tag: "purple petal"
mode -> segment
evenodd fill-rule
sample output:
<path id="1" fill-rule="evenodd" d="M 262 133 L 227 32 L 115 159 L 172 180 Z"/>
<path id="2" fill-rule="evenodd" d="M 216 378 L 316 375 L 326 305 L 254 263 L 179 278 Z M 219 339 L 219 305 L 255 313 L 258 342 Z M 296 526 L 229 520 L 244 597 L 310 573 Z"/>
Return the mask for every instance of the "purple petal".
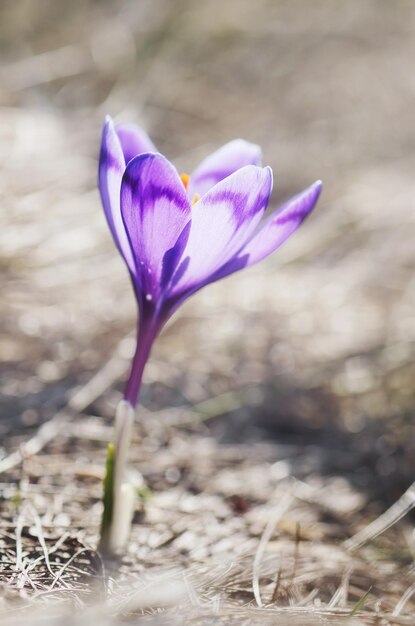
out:
<path id="1" fill-rule="evenodd" d="M 247 165 L 261 165 L 262 157 L 261 150 L 259 146 L 245 141 L 241 139 L 237 139 L 226 144 L 203 160 L 191 175 L 188 192 L 191 199 L 197 194 L 200 196 L 204 195 L 210 188 L 239 169 Z"/>
<path id="2" fill-rule="evenodd" d="M 247 165 L 219 183 L 202 197 L 192 208 L 192 221 L 189 238 L 182 257 L 190 257 L 188 266 L 179 280 L 174 276 L 174 292 L 191 290 L 200 285 L 210 281 L 218 270 L 232 259 L 251 238 L 264 214 L 272 188 L 272 171 L 268 168 L 263 168 Z"/>
<path id="3" fill-rule="evenodd" d="M 145 131 L 139 127 L 133 124 L 120 124 L 116 126 L 116 132 L 120 141 L 126 164 L 134 157 L 144 153 L 151 152 L 157 153 L 157 149 Z"/>
<path id="4" fill-rule="evenodd" d="M 102 202 L 107 221 L 113 236 L 114 240 L 130 271 L 134 273 L 134 262 L 121 214 L 120 207 L 120 196 L 121 182 L 125 167 L 125 162 L 123 152 L 111 118 L 107 116 L 103 128 L 99 161 L 98 180 L 98 184 Z"/>
<path id="5" fill-rule="evenodd" d="M 271 215 L 259 231 L 244 248 L 240 251 L 240 255 L 249 255 L 247 266 L 250 266 L 260 261 L 272 253 L 286 241 L 296 230 L 313 209 L 319 197 L 322 187 L 322 181 L 316 181 L 315 183 L 288 201 L 278 210 Z"/>
<path id="6" fill-rule="evenodd" d="M 214 282 L 221 279 L 226 277 L 231 274 L 241 270 L 247 266 L 248 260 L 248 255 L 239 255 L 232 258 L 217 271 L 214 275 L 210 277 L 209 282 Z"/>
<path id="7" fill-rule="evenodd" d="M 160 284 L 162 289 L 166 289 L 170 282 L 175 272 L 182 257 L 185 247 L 187 243 L 190 231 L 191 222 L 189 221 L 185 226 L 178 238 L 174 246 L 168 250 L 166 252 L 163 257 L 162 266 L 162 271 Z"/>
<path id="8" fill-rule="evenodd" d="M 162 313 L 167 320 L 183 302 L 196 292 L 208 284 L 214 282 L 223 278 L 246 267 L 248 259 L 248 255 L 233 257 L 218 270 L 214 273 L 210 275 L 203 281 L 186 290 L 177 292 L 170 288 L 170 294 L 165 303 Z M 180 264 L 174 277 L 172 284 L 174 286 L 178 283 L 185 272 L 190 261 L 190 257 L 185 257 Z"/>
<path id="9" fill-rule="evenodd" d="M 166 158 L 159 154 L 151 154 L 147 153 L 132 159 L 127 166 L 121 185 L 121 211 L 133 254 L 142 300 L 155 301 L 161 292 L 161 280 L 169 280 L 180 259 L 180 257 L 188 237 L 182 233 L 191 216 L 191 206 L 184 187 L 176 170 Z"/>

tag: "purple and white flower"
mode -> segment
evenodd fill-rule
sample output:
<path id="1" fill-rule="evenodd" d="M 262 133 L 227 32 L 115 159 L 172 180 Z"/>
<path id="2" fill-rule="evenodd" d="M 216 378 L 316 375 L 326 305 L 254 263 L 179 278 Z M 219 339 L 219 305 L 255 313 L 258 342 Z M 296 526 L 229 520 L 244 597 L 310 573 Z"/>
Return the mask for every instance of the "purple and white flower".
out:
<path id="1" fill-rule="evenodd" d="M 160 154 L 144 131 L 133 125 L 114 125 L 109 116 L 104 123 L 99 164 L 99 188 L 106 217 L 115 242 L 128 267 L 139 307 L 139 325 L 136 351 L 124 399 L 134 407 L 137 401 L 143 370 L 155 338 L 165 323 L 184 300 L 204 286 L 260 261 L 280 247 L 299 226 L 315 206 L 323 184 L 318 181 L 288 201 L 263 221 L 272 189 L 272 170 L 261 166 L 261 152 L 259 146 L 240 140 L 231 141 L 204 160 L 191 175 L 180 175 L 172 164 Z"/>

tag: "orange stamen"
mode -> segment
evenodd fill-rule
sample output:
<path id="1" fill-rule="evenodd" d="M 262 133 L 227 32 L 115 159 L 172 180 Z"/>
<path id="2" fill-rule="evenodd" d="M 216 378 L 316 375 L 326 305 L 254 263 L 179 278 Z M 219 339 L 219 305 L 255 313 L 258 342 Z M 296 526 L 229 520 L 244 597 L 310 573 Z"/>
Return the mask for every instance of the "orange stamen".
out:
<path id="1" fill-rule="evenodd" d="M 182 173 L 181 175 L 180 173 L 180 177 L 185 188 L 187 190 L 190 179 L 190 175 L 186 173 Z"/>
<path id="2" fill-rule="evenodd" d="M 199 200 L 200 196 L 200 195 L 196 193 L 194 196 L 191 204 L 193 205 Z"/>

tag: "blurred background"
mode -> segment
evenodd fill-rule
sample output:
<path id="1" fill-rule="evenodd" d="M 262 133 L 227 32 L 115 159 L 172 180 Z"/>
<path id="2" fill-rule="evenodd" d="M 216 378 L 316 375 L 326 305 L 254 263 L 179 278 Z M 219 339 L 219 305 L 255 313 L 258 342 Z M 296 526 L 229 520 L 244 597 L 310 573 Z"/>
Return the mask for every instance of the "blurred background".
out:
<path id="1" fill-rule="evenodd" d="M 2 0 L 0 7 L 0 196 L 0 273 L 1 440 L 5 454 L 64 405 L 70 391 L 88 381 L 117 352 L 127 358 L 133 348 L 135 304 L 127 273 L 108 233 L 95 183 L 101 127 L 105 114 L 143 126 L 180 171 L 190 171 L 208 153 L 236 136 L 258 143 L 275 176 L 272 208 L 320 177 L 325 188 L 315 213 L 280 251 L 260 265 L 203 290 L 181 309 L 157 343 L 146 373 L 141 403 L 150 411 L 196 404 L 231 392 L 231 400 L 206 427 L 206 433 L 223 443 L 273 441 L 315 450 L 320 472 L 347 474 L 357 487 L 390 503 L 412 482 L 415 466 L 413 419 L 415 400 L 415 255 L 415 157 L 414 112 L 415 4 L 410 0 L 314 0 L 210 0 L 198 3 L 187 0 L 76 0 L 70 1 Z M 124 371 L 89 411 L 110 421 L 123 387 Z"/>

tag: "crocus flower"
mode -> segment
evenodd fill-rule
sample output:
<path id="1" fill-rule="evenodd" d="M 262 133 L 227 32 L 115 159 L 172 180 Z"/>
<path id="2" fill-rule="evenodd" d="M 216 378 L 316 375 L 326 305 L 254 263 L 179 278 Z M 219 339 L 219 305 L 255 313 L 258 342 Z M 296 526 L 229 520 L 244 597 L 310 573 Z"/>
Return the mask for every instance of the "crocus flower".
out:
<path id="1" fill-rule="evenodd" d="M 321 191 L 321 181 L 317 182 L 290 200 L 264 220 L 272 188 L 272 170 L 261 166 L 261 152 L 258 146 L 241 140 L 232 141 L 204 160 L 191 175 L 179 174 L 173 165 L 159 153 L 149 137 L 140 128 L 130 125 L 115 126 L 107 117 L 103 130 L 99 163 L 99 188 L 106 217 L 116 245 L 129 270 L 139 309 L 137 345 L 124 397 L 117 408 L 114 441 L 109 447 L 104 494 L 104 507 L 100 547 L 112 553 L 127 543 L 134 507 L 134 490 L 127 477 L 126 462 L 134 413 L 143 373 L 153 342 L 163 326 L 182 302 L 204 286 L 260 261 L 277 249 L 298 227 L 314 207 Z"/>
<path id="2" fill-rule="evenodd" d="M 115 242 L 128 268 L 139 307 L 139 325 L 137 337 L 137 347 L 124 398 L 132 407 L 136 404 L 143 371 L 155 338 L 165 323 L 181 303 L 204 286 L 260 261 L 279 248 L 298 227 L 315 206 L 321 190 L 321 181 L 316 182 L 287 202 L 263 221 L 272 188 L 272 170 L 268 167 L 261 167 L 261 152 L 258 146 L 239 139 L 228 143 L 205 159 L 190 176 L 178 173 L 175 168 L 157 149 L 143 130 L 133 125 L 115 125 L 108 116 L 103 128 L 99 167 L 99 188 L 106 217 Z"/>

